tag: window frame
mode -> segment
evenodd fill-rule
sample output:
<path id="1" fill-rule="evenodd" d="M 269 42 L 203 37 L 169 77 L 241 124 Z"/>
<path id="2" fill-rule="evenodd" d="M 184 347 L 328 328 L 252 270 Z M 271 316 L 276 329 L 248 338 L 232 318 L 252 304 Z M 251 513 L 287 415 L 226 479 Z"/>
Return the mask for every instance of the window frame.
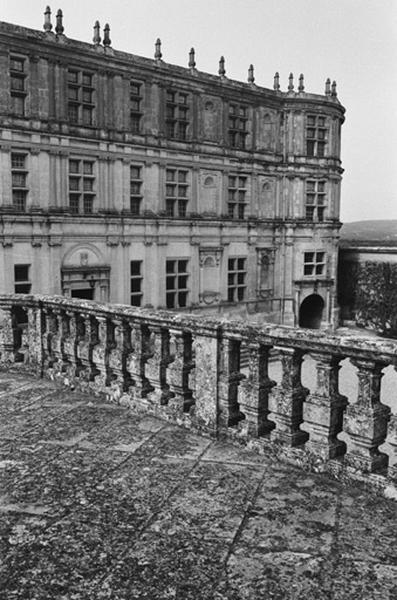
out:
<path id="1" fill-rule="evenodd" d="M 130 302 L 131 306 L 135 306 L 139 307 L 142 306 L 143 294 L 142 286 L 143 282 L 143 275 L 142 271 L 143 265 L 143 260 L 130 260 Z M 137 291 L 133 289 L 133 282 L 139 282 L 139 290 Z M 133 265 L 139 265 L 138 273 L 133 273 Z"/>
<path id="2" fill-rule="evenodd" d="M 90 215 L 94 214 L 96 195 L 96 160 L 85 158 L 70 157 L 68 165 L 69 169 L 68 174 L 68 187 L 69 209 L 72 215 Z M 74 170 L 76 165 L 78 170 Z M 70 168 L 73 164 L 73 169 Z"/>
<path id="3" fill-rule="evenodd" d="M 235 173 L 228 175 L 228 188 L 227 211 L 228 217 L 232 219 L 242 220 L 245 219 L 245 213 L 248 202 L 247 198 L 248 194 L 248 176 L 243 174 Z M 243 184 L 240 183 L 243 179 Z"/>
<path id="4" fill-rule="evenodd" d="M 249 107 L 248 105 L 236 102 L 229 102 L 228 107 L 228 136 L 229 146 L 233 148 L 244 150 L 246 149 L 246 140 L 248 133 L 248 113 Z"/>
<path id="5" fill-rule="evenodd" d="M 246 300 L 247 288 L 247 256 L 228 256 L 227 283 L 227 301 L 233 303 L 243 302 Z"/>
<path id="6" fill-rule="evenodd" d="M 96 106 L 95 87 L 95 74 L 94 72 L 76 67 L 69 67 L 67 71 L 67 105 L 68 111 L 67 116 L 68 120 L 71 125 L 77 125 L 87 127 L 95 127 L 94 118 Z M 69 97 L 72 90 L 75 98 Z M 87 95 L 89 93 L 89 100 Z"/>
<path id="7" fill-rule="evenodd" d="M 166 167 L 165 172 L 165 206 L 166 216 L 172 218 L 178 217 L 184 219 L 187 215 L 187 209 L 190 198 L 189 196 L 190 188 L 190 173 L 189 169 L 176 167 Z M 174 173 L 173 177 L 169 177 L 171 173 Z M 171 194 L 171 188 L 173 188 L 173 192 Z"/>
<path id="8" fill-rule="evenodd" d="M 31 264 L 25 263 L 18 263 L 14 265 L 14 293 L 30 294 L 31 291 L 32 283 L 30 276 Z M 27 269 L 27 277 L 23 278 L 17 277 L 17 269 L 22 267 Z"/>
<path id="9" fill-rule="evenodd" d="M 184 141 L 188 140 L 189 126 L 191 122 L 190 93 L 172 89 L 166 89 L 165 116 L 165 121 L 166 137 L 173 140 L 180 141 Z"/>
<path id="10" fill-rule="evenodd" d="M 29 153 L 21 151 L 11 151 L 11 181 L 12 203 L 15 209 L 19 212 L 26 212 L 27 199 L 29 190 L 28 183 L 29 172 L 27 162 Z M 18 182 L 17 177 L 23 177 L 23 185 L 19 185 Z M 19 161 L 23 158 L 22 162 Z"/>
<path id="11" fill-rule="evenodd" d="M 27 89 L 26 82 L 28 75 L 25 65 L 29 63 L 26 57 L 10 54 L 9 70 L 10 82 L 11 113 L 16 116 L 24 117 L 26 112 L 25 100 L 27 95 Z M 12 83 L 18 81 L 21 87 L 14 87 Z M 15 64 L 19 64 L 23 67 L 20 69 L 14 68 Z M 15 106 L 18 104 L 23 108 L 19 109 Z"/>
<path id="12" fill-rule="evenodd" d="M 314 179 L 310 178 L 305 180 L 305 219 L 311 222 L 324 222 L 327 203 L 327 183 L 326 179 Z M 309 197 L 313 200 L 309 202 Z M 308 189 L 311 187 L 312 185 L 312 189 Z"/>
<path id="13" fill-rule="evenodd" d="M 303 252 L 303 274 L 305 278 L 308 277 L 312 278 L 315 277 L 323 277 L 326 275 L 327 255 L 325 250 L 307 250 Z M 312 255 L 312 259 L 310 261 L 310 255 Z"/>
<path id="14" fill-rule="evenodd" d="M 306 114 L 306 126 L 305 130 L 306 146 L 306 155 L 311 158 L 325 158 L 328 141 L 328 134 L 329 128 L 327 125 L 327 117 L 323 114 L 313 114 Z"/>

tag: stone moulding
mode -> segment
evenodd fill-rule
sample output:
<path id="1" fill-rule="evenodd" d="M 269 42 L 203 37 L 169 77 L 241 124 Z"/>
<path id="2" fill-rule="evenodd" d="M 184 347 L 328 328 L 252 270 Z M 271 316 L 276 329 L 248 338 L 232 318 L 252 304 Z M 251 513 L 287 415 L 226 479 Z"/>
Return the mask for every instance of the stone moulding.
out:
<path id="1" fill-rule="evenodd" d="M 0 296 L 0 364 L 3 368 L 16 362 L 40 377 L 48 377 L 62 385 L 74 387 L 128 406 L 136 411 L 149 413 L 215 437 L 227 437 L 256 449 L 319 471 L 328 471 L 340 478 L 358 478 L 385 491 L 386 495 L 397 498 L 397 468 L 389 453 L 397 451 L 397 417 L 380 400 L 382 369 L 397 365 L 397 341 L 370 338 L 268 324 L 256 325 L 208 317 L 98 303 L 61 297 L 16 294 Z M 347 358 L 357 367 L 358 398 L 350 400 L 338 392 L 340 362 Z M 317 381 L 310 391 L 300 381 L 302 361 L 309 353 L 316 363 Z M 281 363 L 281 377 L 279 382 L 272 381 L 269 375 L 269 364 L 275 355 Z M 391 451 L 387 454 L 378 450 L 386 440 Z M 343 432 L 346 443 L 337 437 Z"/>

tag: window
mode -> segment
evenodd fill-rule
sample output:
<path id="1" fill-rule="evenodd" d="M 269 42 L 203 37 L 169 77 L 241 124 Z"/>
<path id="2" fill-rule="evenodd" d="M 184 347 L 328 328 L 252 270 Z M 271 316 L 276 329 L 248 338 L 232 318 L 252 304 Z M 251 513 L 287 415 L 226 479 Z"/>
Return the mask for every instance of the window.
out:
<path id="1" fill-rule="evenodd" d="M 325 202 L 326 192 L 325 188 L 326 182 L 318 180 L 306 180 L 306 220 L 322 222 L 324 220 Z"/>
<path id="2" fill-rule="evenodd" d="M 70 123 L 91 126 L 93 125 L 94 106 L 94 99 L 93 74 L 72 69 L 68 69 L 68 116 Z"/>
<path id="3" fill-rule="evenodd" d="M 229 143 L 231 147 L 244 149 L 246 145 L 247 127 L 247 123 L 248 119 L 247 115 L 248 111 L 247 107 L 239 104 L 230 104 L 229 107 L 228 132 L 229 136 Z"/>
<path id="4" fill-rule="evenodd" d="M 166 127 L 167 137 L 172 139 L 183 140 L 187 140 L 187 132 L 189 121 L 189 117 L 188 94 L 171 91 L 167 91 L 166 96 Z"/>
<path id="5" fill-rule="evenodd" d="M 14 289 L 15 293 L 19 293 L 26 294 L 30 293 L 31 289 L 31 284 L 29 276 L 30 264 L 15 264 L 14 267 Z"/>
<path id="6" fill-rule="evenodd" d="M 307 115 L 306 136 L 306 152 L 308 157 L 325 157 L 325 149 L 327 138 L 326 120 L 325 116 Z"/>
<path id="7" fill-rule="evenodd" d="M 246 291 L 246 258 L 240 257 L 228 258 L 228 302 L 237 302 L 245 299 Z"/>
<path id="8" fill-rule="evenodd" d="M 141 306 L 143 293 L 142 292 L 142 283 L 143 279 L 142 272 L 142 261 L 137 261 L 135 260 L 130 262 L 130 277 L 131 295 L 130 300 L 132 306 Z"/>
<path id="9" fill-rule="evenodd" d="M 307 276 L 323 275 L 325 272 L 325 252 L 321 251 L 319 252 L 313 251 L 315 252 L 304 252 L 304 275 Z"/>
<path id="10" fill-rule="evenodd" d="M 130 168 L 130 209 L 131 213 L 135 215 L 139 215 L 141 210 L 142 198 L 142 167 L 133 165 Z"/>
<path id="11" fill-rule="evenodd" d="M 69 206 L 72 214 L 92 214 L 94 211 L 95 189 L 94 162 L 85 160 L 73 159 L 69 159 Z"/>
<path id="12" fill-rule="evenodd" d="M 229 177 L 228 184 L 228 216 L 237 219 L 244 219 L 247 189 L 247 177 L 234 175 Z"/>
<path id="13" fill-rule="evenodd" d="M 130 128 L 132 133 L 139 133 L 141 129 L 142 107 L 142 84 L 135 81 L 130 81 Z"/>
<path id="14" fill-rule="evenodd" d="M 166 208 L 166 214 L 170 217 L 186 217 L 188 198 L 188 171 L 180 169 L 166 169 L 166 192 L 165 196 Z"/>
<path id="15" fill-rule="evenodd" d="M 26 202 L 28 191 L 27 182 L 28 172 L 26 167 L 27 155 L 23 153 L 11 153 L 11 170 L 12 192 L 12 202 L 17 211 L 26 211 Z"/>
<path id="16" fill-rule="evenodd" d="M 13 114 L 20 116 L 24 116 L 25 112 L 26 84 L 25 59 L 21 57 L 11 56 L 10 59 L 10 82 L 11 104 L 11 110 Z"/>
<path id="17" fill-rule="evenodd" d="M 189 276 L 188 271 L 188 260 L 183 259 L 181 260 L 166 260 L 166 304 L 167 308 L 179 308 L 187 306 L 188 296 L 188 280 Z"/>

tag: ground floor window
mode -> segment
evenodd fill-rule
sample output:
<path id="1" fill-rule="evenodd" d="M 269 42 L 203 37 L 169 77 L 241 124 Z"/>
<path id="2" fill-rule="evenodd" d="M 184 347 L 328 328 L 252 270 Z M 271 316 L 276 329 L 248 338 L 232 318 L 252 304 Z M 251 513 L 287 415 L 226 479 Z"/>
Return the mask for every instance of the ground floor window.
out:
<path id="1" fill-rule="evenodd" d="M 142 290 L 142 284 L 143 280 L 142 271 L 142 261 L 134 260 L 130 262 L 130 302 L 132 306 L 142 306 L 142 299 L 143 295 Z"/>
<path id="2" fill-rule="evenodd" d="M 187 306 L 189 289 L 188 288 L 188 281 L 189 277 L 188 268 L 188 260 L 183 259 L 166 260 L 166 304 L 167 308 L 181 308 Z"/>
<path id="3" fill-rule="evenodd" d="M 31 292 L 30 269 L 30 264 L 15 264 L 14 267 L 14 289 L 15 293 L 20 293 L 27 294 Z"/>

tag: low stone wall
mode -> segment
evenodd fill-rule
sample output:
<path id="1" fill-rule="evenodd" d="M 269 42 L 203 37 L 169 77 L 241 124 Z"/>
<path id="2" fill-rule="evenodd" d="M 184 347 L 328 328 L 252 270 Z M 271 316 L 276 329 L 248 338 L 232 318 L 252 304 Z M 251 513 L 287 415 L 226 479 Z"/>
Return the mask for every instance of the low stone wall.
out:
<path id="1" fill-rule="evenodd" d="M 397 446 L 397 418 L 380 400 L 382 369 L 397 364 L 397 342 L 272 325 L 254 326 L 242 323 L 169 312 L 138 309 L 120 305 L 104 305 L 59 297 L 9 295 L 0 297 L 1 320 L 0 341 L 0 360 L 3 367 L 16 361 L 21 361 L 40 376 L 47 376 L 63 385 L 75 386 L 95 394 L 103 394 L 115 401 L 201 431 L 215 437 L 228 437 L 319 470 L 329 470 L 338 476 L 355 476 L 386 489 L 389 495 L 395 494 L 397 467 L 389 467 L 389 456 L 378 449 L 386 440 L 394 453 Z M 338 392 L 338 375 L 341 360 L 349 358 L 358 370 L 358 396 L 354 403 Z M 316 360 L 317 382 L 311 392 L 301 384 L 301 365 L 306 353 Z M 282 377 L 277 384 L 268 377 L 269 358 L 276 353 L 282 363 Z M 247 369 L 240 368 L 240 356 L 249 356 Z M 347 443 L 337 438 L 343 430 Z"/>

